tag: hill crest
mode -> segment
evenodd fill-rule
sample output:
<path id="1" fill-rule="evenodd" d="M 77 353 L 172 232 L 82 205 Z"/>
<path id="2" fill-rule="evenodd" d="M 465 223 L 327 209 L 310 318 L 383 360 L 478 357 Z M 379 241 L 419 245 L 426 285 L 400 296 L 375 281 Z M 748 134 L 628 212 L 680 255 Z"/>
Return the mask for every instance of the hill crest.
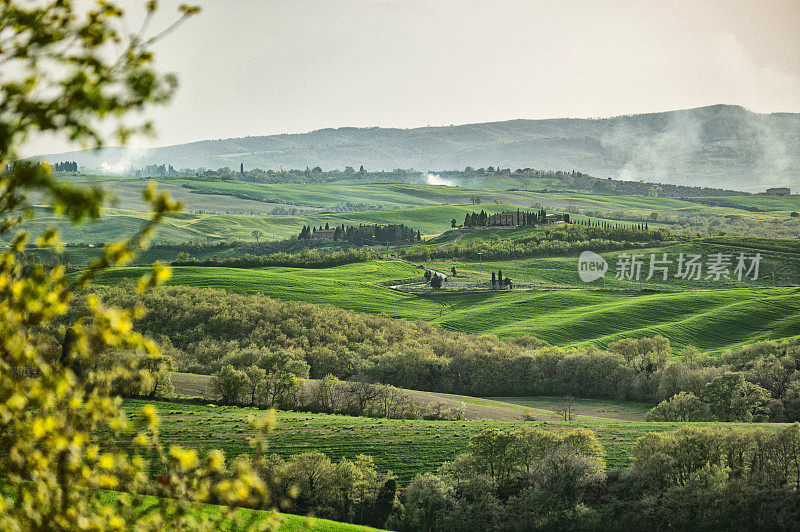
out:
<path id="1" fill-rule="evenodd" d="M 373 127 L 365 128 L 350 127 L 328 128 L 302 133 L 207 140 L 137 151 L 111 147 L 96 151 L 79 151 L 38 157 L 46 161 L 76 160 L 82 168 L 121 167 L 123 163 L 138 167 L 150 164 L 171 164 L 176 168 L 219 168 L 223 166 L 267 169 L 319 167 L 327 169 L 363 165 L 371 170 L 410 168 L 433 171 L 485 166 L 563 170 L 575 169 L 595 176 L 699 186 L 709 186 L 756 191 L 769 186 L 800 186 L 800 113 L 757 114 L 739 106 L 722 104 L 699 108 L 601 118 L 521 119 L 450 126 L 431 126 L 409 129 Z"/>

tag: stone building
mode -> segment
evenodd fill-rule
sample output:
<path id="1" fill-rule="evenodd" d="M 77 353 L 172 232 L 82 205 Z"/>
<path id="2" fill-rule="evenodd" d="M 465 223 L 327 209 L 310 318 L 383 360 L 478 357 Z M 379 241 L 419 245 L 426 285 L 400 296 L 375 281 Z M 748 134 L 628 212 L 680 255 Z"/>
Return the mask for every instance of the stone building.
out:
<path id="1" fill-rule="evenodd" d="M 777 187 L 775 188 L 767 188 L 765 194 L 768 195 L 773 195 L 777 196 L 790 195 L 790 189 L 787 187 Z"/>
<path id="2" fill-rule="evenodd" d="M 311 239 L 326 240 L 334 240 L 334 235 L 335 229 L 317 229 L 312 232 Z"/>

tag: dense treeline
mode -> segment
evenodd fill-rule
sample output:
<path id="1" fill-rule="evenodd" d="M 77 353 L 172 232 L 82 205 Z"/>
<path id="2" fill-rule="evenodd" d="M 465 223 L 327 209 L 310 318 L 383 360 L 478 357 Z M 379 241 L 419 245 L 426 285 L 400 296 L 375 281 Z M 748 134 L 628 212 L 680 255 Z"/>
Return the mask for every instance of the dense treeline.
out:
<path id="1" fill-rule="evenodd" d="M 319 166 L 307 169 L 269 170 L 254 169 L 245 171 L 243 175 L 226 172 L 224 168 L 217 171 L 220 177 L 234 178 L 249 182 L 268 183 L 327 183 L 340 181 L 363 182 L 402 182 L 411 177 L 417 178 L 424 174 L 420 172 L 398 169 L 391 171 L 368 171 L 361 165 L 357 171 L 352 166 L 347 166 L 342 170 L 336 169 L 325 171 Z"/>
<path id="2" fill-rule="evenodd" d="M 347 226 L 342 224 L 332 228 L 326 223 L 324 227 L 304 226 L 298 236 L 299 241 L 313 239 L 318 231 L 332 232 L 326 239 L 358 246 L 368 244 L 407 244 L 421 241 L 421 235 L 419 230 L 415 230 L 403 224 L 396 224 L 380 225 L 376 224 L 368 225 L 363 224 Z"/>
<path id="3" fill-rule="evenodd" d="M 597 178 L 575 170 L 566 171 L 539 170 L 528 168 L 513 170 L 490 167 L 484 168 L 467 167 L 463 170 L 447 170 L 434 172 L 447 180 L 462 185 L 476 186 L 485 180 L 487 188 L 497 188 L 498 180 L 530 180 L 533 188 L 537 189 L 536 180 L 543 179 L 557 180 L 561 182 L 560 190 L 586 191 L 600 194 L 619 195 L 635 195 L 665 197 L 687 197 L 748 195 L 744 192 L 714 188 L 677 185 L 637 181 L 627 181 Z M 327 183 L 340 181 L 355 182 L 406 182 L 415 183 L 424 181 L 427 173 L 413 170 L 396 169 L 392 171 L 369 171 L 360 166 L 358 170 L 347 165 L 343 170 L 336 169 L 325 171 L 319 167 L 301 169 L 269 170 L 253 169 L 240 173 L 226 167 L 215 170 L 197 170 L 197 176 L 209 179 L 234 180 L 264 183 Z"/>
<path id="4" fill-rule="evenodd" d="M 644 227 L 627 225 L 613 226 L 592 222 L 597 225 L 580 225 L 575 223 L 554 228 L 549 228 L 506 239 L 497 238 L 462 241 L 438 247 L 419 246 L 404 250 L 404 256 L 410 260 L 426 261 L 431 259 L 459 257 L 477 260 L 482 253 L 484 260 L 507 259 L 527 257 L 562 255 L 588 250 L 599 252 L 650 246 L 659 244 L 673 237 L 669 231 L 663 229 L 651 230 Z"/>
<path id="5" fill-rule="evenodd" d="M 432 530 L 528 530 L 538 528 L 556 529 L 573 527 L 588 517 L 589 509 L 582 505 L 589 489 L 601 483 L 605 476 L 604 449 L 593 432 L 582 429 L 561 433 L 530 427 L 515 430 L 488 429 L 470 439 L 469 452 L 458 456 L 454 461 L 443 464 L 436 475 L 429 473 L 417 476 L 403 492 L 400 504 L 387 522 L 387 529 L 403 531 Z"/>
<path id="6" fill-rule="evenodd" d="M 465 215 L 463 227 L 480 227 L 496 225 L 521 226 L 532 226 L 547 223 L 548 217 L 546 210 L 541 208 L 536 212 L 527 211 L 518 209 L 516 213 L 511 212 L 511 216 L 506 216 L 503 218 L 500 214 L 491 215 L 482 210 L 479 212 L 472 212 Z M 558 220 L 569 224 L 569 214 L 558 215 Z M 556 215 L 552 215 L 554 221 Z"/>
<path id="7" fill-rule="evenodd" d="M 404 491 L 386 527 L 401 531 L 434 530 L 754 530 L 758 529 L 781 530 L 795 529 L 800 515 L 800 425 L 794 424 L 778 431 L 733 430 L 685 427 L 673 433 L 651 433 L 639 440 L 634 451 L 634 463 L 630 469 L 605 471 L 602 447 L 592 431 L 581 430 L 560 434 L 530 427 L 514 430 L 489 429 L 472 438 L 468 453 L 442 465 L 437 474 L 418 475 Z"/>
<path id="8" fill-rule="evenodd" d="M 308 366 L 308 376 L 320 379 L 330 374 L 344 380 L 362 375 L 375 382 L 405 388 L 477 396 L 573 395 L 579 397 L 645 401 L 654 404 L 684 392 L 693 394 L 708 406 L 709 419 L 800 421 L 800 337 L 781 342 L 762 342 L 716 357 L 703 356 L 688 347 L 676 355 L 665 337 L 626 339 L 611 343 L 605 352 L 593 347 L 566 349 L 551 346 L 530 336 L 503 341 L 491 336 L 476 336 L 444 330 L 426 323 L 361 314 L 325 306 L 273 300 L 260 295 L 239 295 L 216 290 L 170 286 L 140 297 L 131 287 L 103 288 L 98 294 L 110 303 L 129 305 L 138 302 L 149 311 L 135 323 L 137 329 L 155 338 L 175 361 L 177 370 L 202 374 L 216 374 L 236 356 L 250 351 L 285 355 Z M 239 363 L 235 369 L 242 370 L 250 364 Z M 69 317 L 73 320 L 83 311 L 78 310 Z"/>
<path id="9" fill-rule="evenodd" d="M 659 212 L 641 213 L 612 209 L 588 208 L 578 205 L 567 205 L 563 207 L 573 213 L 595 218 L 603 218 L 644 223 L 648 222 L 653 223 L 667 224 L 673 233 L 703 236 L 715 236 L 736 235 L 748 237 L 777 238 L 796 238 L 800 233 L 800 219 L 790 217 L 760 218 L 739 214 L 714 215 L 705 213 L 701 214 L 695 214 L 690 211 L 669 213 Z"/>
<path id="10" fill-rule="evenodd" d="M 78 166 L 77 162 L 73 161 L 63 161 L 52 164 L 53 171 L 57 173 L 78 172 Z"/>
<path id="11" fill-rule="evenodd" d="M 698 187 L 638 181 L 628 181 L 596 178 L 575 170 L 567 171 L 547 171 L 528 168 L 512 170 L 508 168 L 503 169 L 490 166 L 486 168 L 478 168 L 466 167 L 464 171 L 443 171 L 438 173 L 444 178 L 451 180 L 463 180 L 486 179 L 488 184 L 491 180 L 504 179 L 530 179 L 534 182 L 538 179 L 555 179 L 561 181 L 563 188 L 567 190 L 592 192 L 600 194 L 619 195 L 635 195 L 665 197 L 712 196 L 748 195 L 744 192 L 704 187 Z"/>
<path id="12" fill-rule="evenodd" d="M 334 414 L 401 419 L 444 419 L 455 420 L 463 418 L 463 411 L 447 408 L 443 402 L 438 402 L 421 405 L 413 401 L 409 394 L 393 386 L 374 383 L 362 375 L 345 382 L 330 374 L 315 383 L 306 383 L 304 379 L 308 377 L 310 365 L 286 352 L 276 353 L 264 353 L 249 349 L 225 358 L 223 367 L 213 376 L 212 385 L 217 396 L 224 404 Z"/>
<path id="13" fill-rule="evenodd" d="M 218 266 L 236 268 L 250 268 L 272 266 L 307 268 L 324 268 L 379 259 L 380 252 L 365 246 L 360 249 L 352 249 L 333 251 L 322 251 L 315 249 L 304 249 L 298 253 L 291 254 L 284 252 L 279 252 L 268 255 L 255 255 L 248 253 L 239 256 L 229 257 L 214 257 L 210 259 L 197 259 L 182 257 L 172 262 L 172 266 Z"/>

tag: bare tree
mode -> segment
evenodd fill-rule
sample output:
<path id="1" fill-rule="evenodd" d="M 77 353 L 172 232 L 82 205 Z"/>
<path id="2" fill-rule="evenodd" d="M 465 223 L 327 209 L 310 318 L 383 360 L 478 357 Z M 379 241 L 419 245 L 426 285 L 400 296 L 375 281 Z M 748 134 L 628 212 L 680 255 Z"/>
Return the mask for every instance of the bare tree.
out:
<path id="1" fill-rule="evenodd" d="M 349 405 L 348 405 L 356 415 L 362 415 L 366 410 L 370 403 L 380 398 L 381 394 L 381 386 L 370 382 L 365 377 L 356 377 L 356 380 L 348 381 L 345 390 L 345 396 Z"/>
<path id="2" fill-rule="evenodd" d="M 556 407 L 556 413 L 565 421 L 572 421 L 577 414 L 577 413 L 569 399 L 566 399 L 560 403 Z"/>

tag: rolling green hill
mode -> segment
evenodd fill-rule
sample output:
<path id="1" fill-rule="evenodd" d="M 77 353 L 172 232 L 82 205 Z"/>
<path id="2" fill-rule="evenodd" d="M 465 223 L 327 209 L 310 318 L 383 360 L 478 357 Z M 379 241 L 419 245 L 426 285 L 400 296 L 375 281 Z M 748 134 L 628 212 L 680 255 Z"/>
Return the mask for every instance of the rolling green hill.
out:
<path id="1" fill-rule="evenodd" d="M 430 321 L 448 329 L 477 334 L 495 334 L 502 338 L 532 335 L 559 346 L 593 343 L 601 346 L 619 338 L 664 335 L 677 347 L 692 345 L 700 349 L 715 352 L 763 339 L 777 339 L 795 335 L 800 314 L 800 287 L 742 288 L 672 292 L 573 290 L 541 290 L 501 292 L 439 293 L 420 296 L 394 290 L 376 283 L 420 276 L 421 270 L 401 261 L 374 261 L 324 269 L 278 268 L 242 269 L 211 267 L 176 267 L 169 284 L 216 288 L 243 293 L 262 293 L 273 298 L 331 305 L 350 310 Z M 113 284 L 142 275 L 146 268 L 129 267 L 112 270 L 99 277 L 100 284 Z"/>
<path id="2" fill-rule="evenodd" d="M 425 267 L 449 273 L 454 266 L 458 275 L 451 281 L 462 282 L 489 283 L 492 271 L 502 270 L 504 276 L 510 277 L 516 286 L 549 287 L 557 286 L 578 288 L 683 290 L 800 285 L 800 242 L 793 240 L 779 240 L 718 238 L 618 251 L 598 252 L 609 264 L 609 269 L 604 278 L 588 284 L 581 281 L 578 275 L 578 252 L 570 256 L 497 260 L 449 260 L 441 259 L 425 263 Z M 686 279 L 675 277 L 679 255 L 700 255 L 704 268 L 700 279 Z M 709 256 L 718 253 L 730 256 L 731 264 L 729 271 L 733 275 L 728 279 L 707 279 L 705 265 Z M 636 254 L 642 263 L 640 281 L 634 279 L 616 278 L 617 265 L 621 254 Z M 745 254 L 745 266 L 750 267 L 750 258 L 757 253 L 761 255 L 758 278 L 753 281 L 752 276 L 743 275 L 741 281 L 734 273 L 739 253 Z M 652 278 L 647 281 L 651 254 L 655 255 L 655 261 L 662 260 L 665 252 L 670 262 L 667 279 L 663 280 L 663 273 L 655 270 Z M 459 244 L 466 244 L 479 238 L 486 238 L 489 231 L 480 231 L 466 236 L 460 240 Z"/>
<path id="3" fill-rule="evenodd" d="M 369 532 L 379 530 L 362 525 L 357 525 L 324 519 L 303 516 L 285 513 L 279 513 L 281 522 L 277 529 L 278 532 L 296 532 L 312 530 L 316 532 Z M 188 508 L 192 515 L 200 515 L 210 517 L 217 517 L 222 507 L 208 503 L 191 503 Z M 252 519 L 256 524 L 266 520 L 270 517 L 270 511 L 245 508 L 238 508 L 239 517 L 248 520 Z M 116 491 L 102 490 L 101 495 L 104 504 L 111 504 L 118 499 L 121 493 Z M 140 507 L 145 508 L 157 503 L 159 499 L 153 496 L 143 496 Z M 227 519 L 222 522 L 221 530 L 227 530 L 231 528 L 231 523 Z"/>
<path id="4" fill-rule="evenodd" d="M 466 213 L 474 211 L 476 207 L 469 205 L 439 205 L 390 211 L 382 210 L 338 213 L 334 214 L 284 215 L 198 214 L 186 212 L 167 216 L 159 228 L 154 241 L 167 242 L 233 240 L 253 240 L 252 231 L 257 229 L 263 232 L 262 240 L 282 240 L 298 235 L 303 226 L 346 225 L 403 223 L 426 235 L 437 235 L 449 228 L 452 218 L 463 220 Z M 36 217 L 27 224 L 28 230 L 35 235 L 52 226 L 59 230 L 62 242 L 81 243 L 110 242 L 130 235 L 142 226 L 147 215 L 141 211 L 107 208 L 101 220 L 76 226 L 40 207 L 36 209 Z M 485 211 L 493 213 L 518 207 L 503 204 L 481 205 Z"/>
<path id="5" fill-rule="evenodd" d="M 252 239 L 251 232 L 256 229 L 262 231 L 264 240 L 280 240 L 296 235 L 304 225 L 373 224 L 404 223 L 428 235 L 437 235 L 449 229 L 451 218 L 461 224 L 467 212 L 485 210 L 490 213 L 543 206 L 551 212 L 556 210 L 570 212 L 575 220 L 584 219 L 649 223 L 653 227 L 667 227 L 677 231 L 698 231 L 703 234 L 716 234 L 723 228 L 734 234 L 796 237 L 800 232 L 800 221 L 789 214 L 799 209 L 797 196 L 776 197 L 752 196 L 693 198 L 662 198 L 638 196 L 619 196 L 572 192 L 551 192 L 393 183 L 266 184 L 237 181 L 206 180 L 183 177 L 157 178 L 160 186 L 185 204 L 184 213 L 167 217 L 155 238 L 161 242 L 178 242 L 192 240 Z M 118 199 L 105 210 L 102 221 L 74 226 L 55 216 L 45 206 L 38 206 L 30 227 L 37 234 L 50 225 L 59 228 L 64 242 L 86 243 L 111 241 L 129 234 L 140 226 L 145 216 L 141 195 L 147 179 L 80 176 L 63 176 L 71 182 L 102 185 Z M 471 205 L 474 196 L 479 196 L 483 203 Z M 508 185 L 500 182 L 486 184 L 500 187 Z"/>
<path id="6" fill-rule="evenodd" d="M 760 340 L 782 338 L 795 335 L 800 314 L 800 288 L 765 288 L 761 289 L 731 289 L 660 293 L 623 291 L 613 292 L 579 290 L 523 291 L 488 296 L 479 304 L 465 305 L 455 295 L 449 303 L 452 310 L 433 322 L 445 328 L 471 333 L 492 333 L 502 338 L 530 334 L 556 345 L 564 346 L 589 343 L 604 346 L 612 341 L 628 337 L 645 337 L 660 334 L 668 338 L 674 347 L 693 346 L 705 351 L 715 352 Z"/>
<path id="7" fill-rule="evenodd" d="M 606 451 L 608 467 L 625 467 L 631 464 L 631 452 L 638 438 L 650 432 L 672 431 L 686 424 L 606 420 L 562 422 L 554 421 L 438 421 L 381 419 L 278 411 L 277 426 L 270 438 L 270 450 L 284 457 L 308 451 L 322 451 L 334 460 L 343 457 L 352 459 L 359 454 L 372 455 L 379 470 L 393 470 L 402 484 L 408 483 L 416 474 L 435 471 L 441 464 L 466 451 L 469 438 L 487 427 L 517 427 L 526 424 L 557 430 L 571 430 L 580 426 L 596 431 Z M 260 414 L 258 410 L 246 408 L 165 403 L 155 402 L 161 421 L 160 438 L 162 442 L 207 450 L 222 449 L 229 458 L 248 452 L 248 440 L 253 433 L 247 418 Z M 123 407 L 131 414 L 147 403 L 142 401 L 126 400 Z M 692 423 L 732 428 L 749 425 L 734 423 Z"/>

